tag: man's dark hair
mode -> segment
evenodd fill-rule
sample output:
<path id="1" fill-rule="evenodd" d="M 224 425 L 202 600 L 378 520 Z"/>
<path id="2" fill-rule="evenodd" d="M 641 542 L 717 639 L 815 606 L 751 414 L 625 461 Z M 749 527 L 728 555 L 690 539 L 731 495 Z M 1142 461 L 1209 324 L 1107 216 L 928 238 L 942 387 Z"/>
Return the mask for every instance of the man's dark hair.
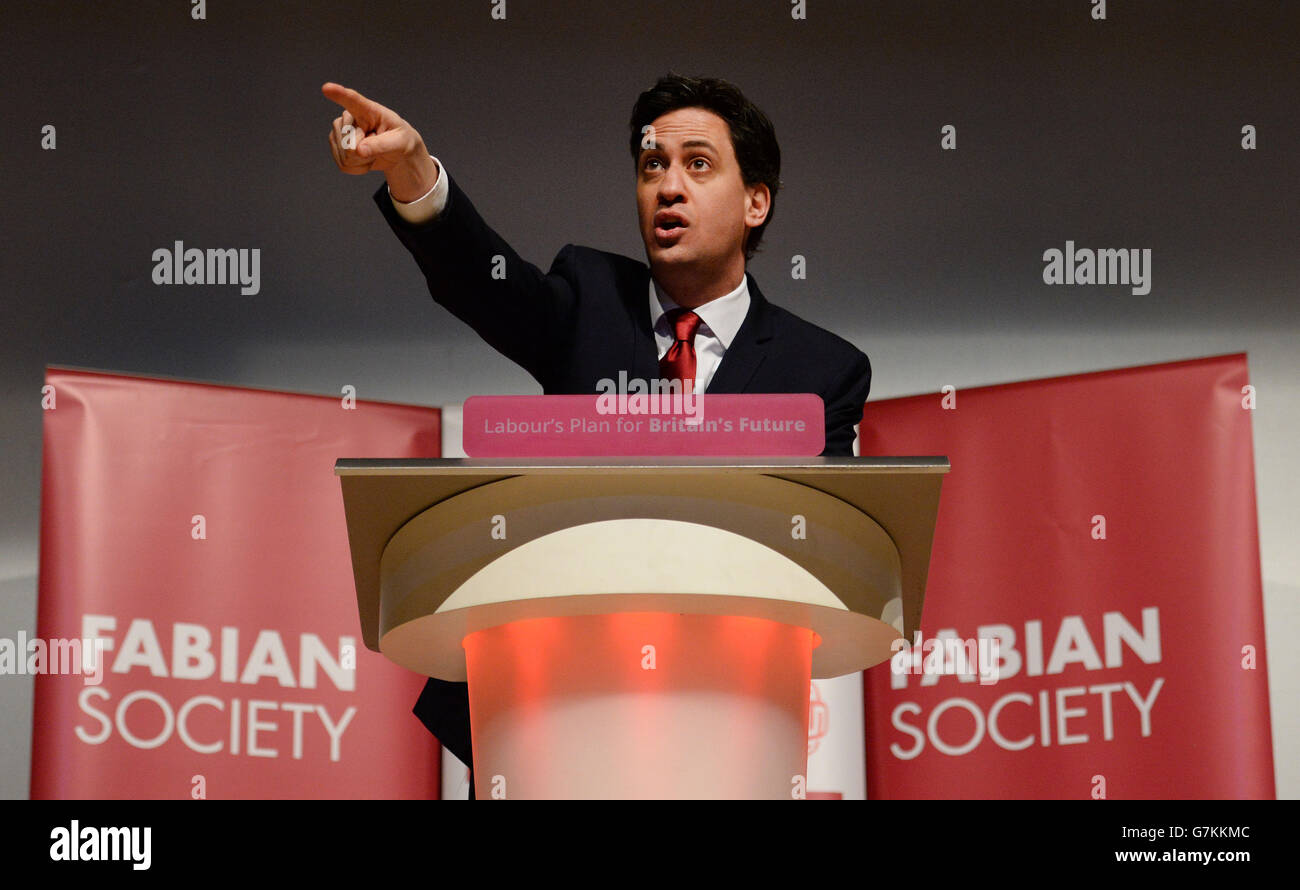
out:
<path id="1" fill-rule="evenodd" d="M 698 107 L 715 113 L 727 123 L 743 181 L 748 187 L 760 183 L 766 185 L 770 193 L 768 213 L 763 223 L 749 230 L 744 245 L 745 259 L 751 259 L 758 247 L 762 235 L 774 212 L 776 196 L 780 185 L 780 151 L 773 126 L 768 117 L 733 84 L 722 79 L 682 76 L 670 72 L 637 98 L 630 121 L 630 148 L 634 162 L 639 160 L 644 127 L 666 113 L 682 108 Z"/>

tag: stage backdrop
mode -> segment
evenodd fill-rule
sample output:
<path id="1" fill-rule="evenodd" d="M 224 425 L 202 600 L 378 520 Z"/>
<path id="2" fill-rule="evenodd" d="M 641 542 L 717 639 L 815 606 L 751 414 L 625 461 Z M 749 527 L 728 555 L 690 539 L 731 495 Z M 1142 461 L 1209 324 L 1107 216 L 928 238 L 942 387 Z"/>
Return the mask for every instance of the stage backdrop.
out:
<path id="1" fill-rule="evenodd" d="M 356 400 L 350 391 L 331 398 L 48 368 L 46 379 L 38 639 L 60 641 L 60 667 L 70 667 L 71 639 L 104 639 L 103 675 L 43 673 L 36 676 L 31 797 L 40 798 L 390 798 L 439 796 L 438 745 L 411 713 L 423 679 L 393 665 L 361 644 L 340 486 L 331 469 L 339 457 L 438 457 L 440 413 L 434 409 Z"/>
<path id="2" fill-rule="evenodd" d="M 953 468 L 944 483 L 918 649 L 866 672 L 867 792 L 871 798 L 1233 798 L 1274 797 L 1251 431 L 1253 400 L 1245 354 L 1240 354 L 869 403 L 860 430 L 862 455 L 949 455 Z M 979 639 L 998 641 L 996 683 L 979 679 Z M 976 663 L 959 664 L 957 646 L 929 647 L 925 637 L 965 640 Z"/>

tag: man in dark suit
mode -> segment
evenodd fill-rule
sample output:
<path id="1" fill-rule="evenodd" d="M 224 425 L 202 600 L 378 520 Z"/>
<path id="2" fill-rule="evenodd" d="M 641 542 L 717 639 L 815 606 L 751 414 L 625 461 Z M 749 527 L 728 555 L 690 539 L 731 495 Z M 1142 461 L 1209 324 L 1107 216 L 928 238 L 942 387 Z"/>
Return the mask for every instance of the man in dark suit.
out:
<path id="1" fill-rule="evenodd" d="M 770 220 L 779 185 L 780 151 L 771 122 L 734 86 L 722 80 L 667 75 L 638 98 L 630 121 L 629 146 L 635 163 L 638 216 L 648 263 L 568 243 L 546 273 L 524 260 L 483 221 L 464 192 L 426 148 L 418 133 L 394 112 L 338 84 L 325 84 L 322 93 L 345 109 L 331 129 L 330 146 L 339 168 L 349 174 L 382 170 L 387 181 L 373 197 L 389 224 L 422 269 L 433 297 L 504 355 L 526 369 L 550 395 L 595 393 L 602 378 L 679 379 L 704 393 L 817 393 L 825 402 L 826 455 L 849 456 L 870 385 L 871 369 L 867 356 L 848 342 L 768 302 L 745 267 Z M 466 685 L 430 679 L 414 711 L 445 747 L 472 768 Z"/>

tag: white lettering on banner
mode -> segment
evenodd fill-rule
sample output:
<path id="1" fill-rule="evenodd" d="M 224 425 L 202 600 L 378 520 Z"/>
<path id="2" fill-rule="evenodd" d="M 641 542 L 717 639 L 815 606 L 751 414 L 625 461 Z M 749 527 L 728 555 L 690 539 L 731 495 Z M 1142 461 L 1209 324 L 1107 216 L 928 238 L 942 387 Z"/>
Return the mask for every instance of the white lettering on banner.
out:
<path id="1" fill-rule="evenodd" d="M 890 752 L 899 760 L 911 760 L 923 753 L 928 743 L 941 753 L 951 756 L 968 754 L 983 742 L 986 735 L 1000 748 L 1010 751 L 1022 751 L 1037 743 L 1042 746 L 1088 743 L 1094 737 L 1088 732 L 1081 732 L 1081 721 L 1092 713 L 1088 707 L 1070 706 L 1068 699 L 1089 694 L 1101 697 L 1101 739 L 1110 742 L 1115 738 L 1111 693 L 1123 689 L 1139 715 L 1141 738 L 1151 735 L 1151 711 L 1165 678 L 1161 677 L 1155 680 L 1144 697 L 1131 682 L 1058 688 L 1050 696 L 1047 690 L 1040 691 L 1037 701 L 1040 734 L 1031 733 L 1019 739 L 1008 739 L 1000 729 L 999 720 L 1003 711 L 1011 704 L 1034 709 L 1035 699 L 1023 692 L 1009 693 L 996 700 L 986 713 L 980 705 L 966 698 L 951 698 L 938 703 L 923 722 L 908 722 L 909 715 L 919 717 L 925 712 L 917 702 L 902 702 L 894 707 L 891 716 L 892 727 L 912 739 L 910 746 L 901 745 L 896 741 L 890 744 Z M 941 717 L 950 710 L 966 711 L 972 719 L 969 728 L 941 733 L 938 725 Z M 1096 730 L 1095 719 L 1089 729 Z M 1055 740 L 1051 730 L 1055 726 Z"/>
<path id="2" fill-rule="evenodd" d="M 948 756 L 963 756 L 988 741 L 1006 751 L 1114 740 L 1116 733 L 1115 716 L 1118 708 L 1137 714 L 1137 733 L 1144 739 L 1152 734 L 1152 711 L 1166 678 L 1156 677 L 1144 691 L 1129 678 L 1115 676 L 1111 681 L 1046 689 L 1005 691 L 995 699 L 959 696 L 925 704 L 910 700 L 894 704 L 890 723 L 900 735 L 890 744 L 890 752 L 900 760 L 913 760 L 929 748 Z M 934 686 L 946 676 L 968 684 L 989 671 L 1004 688 L 1006 679 L 1124 669 L 1126 651 L 1143 665 L 1157 664 L 1162 658 L 1158 607 L 1142 608 L 1140 630 L 1118 610 L 1102 613 L 1100 650 L 1080 614 L 1062 617 L 1049 650 L 1045 647 L 1042 620 L 1025 620 L 1023 641 L 1009 624 L 979 625 L 975 639 L 995 641 L 989 652 L 990 664 L 980 660 L 978 674 L 973 660 L 957 661 L 956 666 L 938 663 L 949 651 L 961 656 L 963 642 L 956 629 L 940 629 L 923 647 L 919 633 L 913 645 L 899 647 L 891 661 L 890 682 L 893 689 L 907 688 L 909 674 L 920 674 L 920 687 Z M 1008 720 L 1024 728 L 1027 719 L 1037 729 L 1012 738 L 1004 728 Z M 923 664 L 921 659 L 936 660 L 934 665 Z"/>
<path id="3" fill-rule="evenodd" d="M 159 747 L 175 736 L 189 749 L 202 754 L 219 754 L 225 747 L 224 739 L 204 740 L 195 738 L 188 726 L 189 716 L 200 706 L 226 713 L 226 702 L 209 695 L 194 696 L 175 710 L 167 699 L 152 690 L 136 689 L 125 695 L 108 714 L 96 705 L 110 703 L 112 693 L 101 687 L 87 687 L 77 699 L 81 710 L 99 723 L 93 731 L 79 724 L 73 731 L 82 742 L 92 745 L 102 744 L 112 737 L 114 731 L 133 747 L 147 749 Z M 356 714 L 356 707 L 348 706 L 336 722 L 324 705 L 304 703 L 251 700 L 243 703 L 237 698 L 230 700 L 230 732 L 230 754 L 240 754 L 241 734 L 246 756 L 281 757 L 281 749 L 269 747 L 275 739 L 266 738 L 287 728 L 292 759 L 303 759 L 303 741 L 307 731 L 304 715 L 309 714 L 316 718 L 328 741 L 331 761 L 340 760 L 342 734 Z M 160 713 L 163 726 L 150 737 L 144 737 L 136 730 L 155 721 Z M 279 723 L 266 714 L 278 710 L 291 712 L 291 719 Z M 243 710 L 248 716 L 241 720 Z"/>
<path id="4" fill-rule="evenodd" d="M 132 689 L 114 702 L 114 693 L 100 685 L 83 691 L 77 703 L 90 721 L 74 727 L 75 736 L 86 745 L 101 745 L 115 734 L 133 747 L 152 750 L 174 739 L 195 753 L 304 758 L 305 740 L 317 739 L 321 748 L 327 743 L 331 762 L 340 760 L 342 737 L 358 710 L 350 705 L 335 717 L 323 703 L 232 698 L 227 701 L 210 694 L 198 694 L 178 703 L 151 689 Z M 344 652 L 355 652 L 356 638 L 340 635 L 338 653 L 331 652 L 316 633 L 299 634 L 296 665 L 278 630 L 258 630 L 246 657 L 240 658 L 240 628 L 221 627 L 219 647 L 214 652 L 212 631 L 203 625 L 181 622 L 173 623 L 169 658 L 152 621 L 140 618 L 131 620 L 119 642 L 112 636 L 120 624 L 115 616 L 85 614 L 82 621 L 83 632 L 102 654 L 103 664 L 110 662 L 107 652 L 115 651 L 109 672 L 122 675 L 145 669 L 153 677 L 257 686 L 268 678 L 284 689 L 315 690 L 322 672 L 341 693 L 356 690 L 356 667 L 345 667 Z M 212 711 L 219 714 L 217 725 L 228 726 L 230 732 L 203 738 L 196 735 L 190 721 L 212 733 L 214 723 Z"/>
<path id="5" fill-rule="evenodd" d="M 259 631 L 241 670 L 238 661 L 239 628 L 221 627 L 220 664 L 212 651 L 212 632 L 201 625 L 182 623 L 173 624 L 170 662 L 165 656 L 152 621 L 138 618 L 131 621 L 120 645 L 108 634 L 118 628 L 115 616 L 83 615 L 83 636 L 87 640 L 101 639 L 103 650 L 117 652 L 110 669 L 110 673 L 125 674 L 136 668 L 147 668 L 153 676 L 197 680 L 210 679 L 219 667 L 221 682 L 255 685 L 264 677 L 270 677 L 286 688 L 315 689 L 319 671 L 323 671 L 337 690 L 355 691 L 355 669 L 343 667 L 341 658 L 330 652 L 317 634 L 306 633 L 299 635 L 298 668 L 296 676 L 280 632 L 268 629 Z M 339 636 L 339 654 L 349 647 L 355 650 L 356 640 L 351 636 Z"/>
<path id="6" fill-rule="evenodd" d="M 990 653 L 995 662 L 987 670 L 1000 682 L 1015 677 L 1023 670 L 1026 677 L 1060 674 L 1070 665 L 1079 664 L 1089 671 L 1122 667 L 1125 646 L 1144 664 L 1161 662 L 1161 651 L 1158 607 L 1142 609 L 1141 630 L 1136 629 L 1118 610 L 1102 614 L 1103 657 L 1099 655 L 1082 617 L 1077 615 L 1063 616 L 1045 668 L 1043 659 L 1042 620 L 1026 620 L 1022 658 L 1015 629 L 1007 624 L 979 625 L 974 640 L 996 642 Z M 940 659 L 951 659 L 950 649 L 941 642 L 962 640 L 956 629 L 942 629 L 932 634 L 932 641 L 923 642 L 919 631 L 912 646 L 900 640 L 891 663 L 891 689 L 906 688 L 909 674 L 919 674 L 921 686 L 936 685 L 942 676 L 951 676 L 968 683 L 976 679 L 975 658 L 967 659 L 967 669 L 944 662 L 944 669 L 927 669 L 921 660 L 937 652 Z"/>

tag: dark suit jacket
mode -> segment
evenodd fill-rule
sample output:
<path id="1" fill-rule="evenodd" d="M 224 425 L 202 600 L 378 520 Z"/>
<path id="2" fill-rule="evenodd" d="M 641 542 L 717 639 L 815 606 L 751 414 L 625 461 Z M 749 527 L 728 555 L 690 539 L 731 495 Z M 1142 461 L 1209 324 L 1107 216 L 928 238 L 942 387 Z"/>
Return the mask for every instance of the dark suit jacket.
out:
<path id="1" fill-rule="evenodd" d="M 447 205 L 435 220 L 417 226 L 404 221 L 395 210 L 383 185 L 373 197 L 390 225 L 424 272 L 433 298 L 467 324 L 498 351 L 527 370 L 549 395 L 597 393 L 597 382 L 626 370 L 628 378 L 655 379 L 659 377 L 657 350 L 649 309 L 650 270 L 644 262 L 569 243 L 559 252 L 547 274 L 521 258 L 479 215 L 454 179 L 450 179 Z M 851 456 L 855 425 L 861 419 L 872 376 L 868 357 L 847 341 L 768 302 L 752 276 L 746 273 L 751 304 L 747 315 L 705 391 L 709 393 L 817 393 L 825 402 L 826 455 Z M 430 679 L 414 712 L 445 747 L 472 768 L 466 685 Z M 504 277 L 492 275 L 496 256 L 504 258 Z"/>

